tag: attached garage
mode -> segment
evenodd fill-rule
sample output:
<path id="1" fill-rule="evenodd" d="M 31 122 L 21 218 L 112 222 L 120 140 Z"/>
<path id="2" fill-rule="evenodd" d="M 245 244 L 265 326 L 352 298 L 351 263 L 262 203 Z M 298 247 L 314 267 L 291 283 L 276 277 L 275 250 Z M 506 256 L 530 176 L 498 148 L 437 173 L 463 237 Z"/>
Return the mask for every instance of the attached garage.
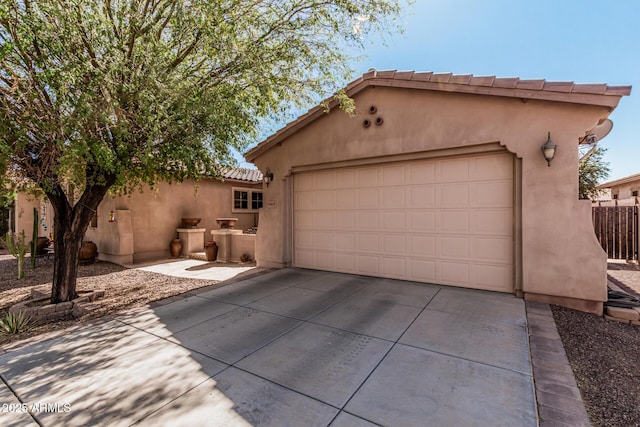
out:
<path id="1" fill-rule="evenodd" d="M 514 228 L 513 155 L 506 153 L 437 159 L 429 159 L 300 173 L 294 175 L 294 265 L 299 267 L 510 292 L 514 292 Z"/>
<path id="2" fill-rule="evenodd" d="M 344 88 L 355 104 L 355 114 L 343 113 L 333 97 L 295 120 L 248 152 L 244 158 L 256 164 L 268 179 L 263 188 L 264 206 L 260 211 L 255 253 L 259 267 L 299 267 L 505 292 L 533 300 L 599 313 L 607 296 L 606 256 L 596 239 L 591 220 L 591 201 L 578 200 L 578 145 L 591 139 L 631 87 L 482 76 L 372 70 Z M 549 136 L 557 150 L 549 164 L 541 149 Z"/>

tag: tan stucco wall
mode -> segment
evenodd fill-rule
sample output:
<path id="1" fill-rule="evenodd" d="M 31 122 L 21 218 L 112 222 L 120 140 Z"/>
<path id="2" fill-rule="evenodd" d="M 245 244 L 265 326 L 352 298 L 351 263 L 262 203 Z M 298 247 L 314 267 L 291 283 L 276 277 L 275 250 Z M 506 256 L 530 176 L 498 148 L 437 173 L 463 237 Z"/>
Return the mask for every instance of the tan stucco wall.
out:
<path id="1" fill-rule="evenodd" d="M 25 232 L 25 238 L 27 242 L 31 241 L 33 226 L 33 208 L 38 209 L 39 220 L 38 224 L 39 236 L 44 236 L 49 237 L 53 230 L 53 210 L 49 202 L 42 204 L 40 200 L 30 194 L 24 193 L 18 193 L 16 197 L 14 214 L 15 216 L 15 231 L 19 234 L 21 230 Z"/>
<path id="2" fill-rule="evenodd" d="M 228 181 L 223 182 L 210 180 L 199 181 L 199 188 L 196 195 L 196 188 L 193 181 L 175 184 L 161 183 L 152 189 L 147 187 L 142 193 L 136 192 L 128 196 L 105 197 L 98 210 L 98 227 L 87 231 L 86 239 L 96 242 L 101 257 L 117 262 L 130 262 L 126 258 L 120 259 L 112 255 L 125 255 L 129 244 L 123 234 L 132 234 L 133 244 L 133 262 L 165 258 L 169 256 L 169 245 L 172 239 L 177 237 L 176 229 L 182 227 L 181 217 L 198 217 L 202 219 L 197 228 L 205 228 L 205 240 L 210 240 L 210 230 L 219 228 L 215 218 L 222 217 L 238 217 L 235 229 L 246 229 L 254 226 L 257 221 L 257 213 L 232 213 L 232 188 L 247 188 L 260 189 L 262 184 L 254 185 Z M 130 231 L 120 225 L 120 211 L 130 211 Z M 116 222 L 110 224 L 108 220 L 110 211 L 116 211 Z M 126 251 L 119 254 L 115 251 Z"/>
<path id="3" fill-rule="evenodd" d="M 264 190 L 265 207 L 261 210 L 256 249 L 257 265 L 273 267 L 289 266 L 291 262 L 291 184 L 290 169 L 304 165 L 327 164 L 365 158 L 377 158 L 406 153 L 423 153 L 427 151 L 498 142 L 520 159 L 520 169 L 516 177 L 518 197 L 522 200 L 521 217 L 515 221 L 521 225 L 521 255 L 516 260 L 523 292 L 593 301 L 604 301 L 606 297 L 606 256 L 596 240 L 591 222 L 591 202 L 578 200 L 578 139 L 610 113 L 608 108 L 595 106 L 501 97 L 379 87 L 366 89 L 354 96 L 359 113 L 352 119 L 338 109 L 317 120 L 255 159 L 254 163 L 264 172 L 268 166 L 274 174 L 274 182 Z M 552 166 L 548 168 L 539 148 L 546 140 L 548 130 L 558 149 Z M 384 125 L 365 128 L 361 125 L 365 118 L 372 119 L 379 116 L 384 119 Z M 372 116 L 367 111 L 371 105 L 377 106 L 377 113 Z"/>
<path id="4" fill-rule="evenodd" d="M 206 229 L 204 236 L 205 240 L 210 240 L 210 230 L 219 228 L 215 218 L 222 217 L 237 217 L 236 229 L 243 230 L 257 225 L 258 213 L 238 213 L 232 211 L 232 188 L 262 189 L 262 184 L 253 184 L 231 181 L 204 180 L 199 182 L 199 189 L 196 197 L 194 182 L 175 184 L 160 183 L 153 189 L 147 187 L 141 192 L 135 192 L 128 196 L 106 196 L 98 209 L 97 228 L 90 227 L 85 235 L 85 240 L 91 240 L 97 244 L 100 259 L 123 264 L 169 257 L 169 244 L 173 238 L 177 237 L 177 228 L 182 227 L 181 217 L 199 217 L 203 219 L 197 227 Z M 53 211 L 49 202 L 42 207 L 40 201 L 25 193 L 19 193 L 16 200 L 16 231 L 24 230 L 26 238 L 30 242 L 32 232 L 33 208 L 37 207 L 41 215 L 44 211 L 46 228 L 40 225 L 40 235 L 47 236 L 53 231 Z M 109 223 L 109 215 L 113 210 L 117 221 Z"/>
<path id="5" fill-rule="evenodd" d="M 640 191 L 640 180 L 636 181 L 618 185 L 611 186 L 611 193 L 612 197 L 617 195 L 616 199 L 627 199 L 633 197 L 633 191 Z"/>

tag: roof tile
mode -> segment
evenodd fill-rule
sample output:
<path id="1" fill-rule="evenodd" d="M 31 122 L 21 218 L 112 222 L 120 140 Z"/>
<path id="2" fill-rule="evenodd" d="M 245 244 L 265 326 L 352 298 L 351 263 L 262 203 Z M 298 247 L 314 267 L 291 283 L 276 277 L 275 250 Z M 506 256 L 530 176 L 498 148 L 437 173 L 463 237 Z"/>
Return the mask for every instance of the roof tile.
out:
<path id="1" fill-rule="evenodd" d="M 391 79 L 393 79 L 396 73 L 396 70 L 387 70 L 385 71 L 377 71 L 376 78 Z"/>
<path id="2" fill-rule="evenodd" d="M 573 91 L 575 93 L 601 94 L 605 94 L 607 89 L 607 84 L 574 84 Z"/>
<path id="3" fill-rule="evenodd" d="M 431 72 L 415 72 L 412 78 L 412 80 L 417 81 L 430 81 L 431 77 L 434 74 Z"/>
<path id="4" fill-rule="evenodd" d="M 396 71 L 394 78 L 400 80 L 411 80 L 413 76 L 416 73 L 413 71 L 398 71 L 397 73 Z"/>
<path id="5" fill-rule="evenodd" d="M 545 82 L 542 89 L 543 90 L 557 92 L 569 93 L 572 92 L 574 86 L 574 82 Z"/>
<path id="6" fill-rule="evenodd" d="M 545 80 L 541 79 L 537 79 L 535 80 L 519 80 L 516 87 L 517 89 L 536 90 L 542 90 L 545 82 Z"/>
<path id="7" fill-rule="evenodd" d="M 473 76 L 471 74 L 467 74 L 465 75 L 452 75 L 450 79 L 449 78 L 449 83 L 458 84 L 469 84 Z"/>
<path id="8" fill-rule="evenodd" d="M 631 91 L 631 86 L 607 86 L 606 94 L 611 95 L 627 96 L 630 95 Z"/>
<path id="9" fill-rule="evenodd" d="M 493 83 L 493 87 L 502 88 L 516 88 L 518 83 L 520 79 L 516 77 L 512 78 L 496 78 Z"/>
<path id="10" fill-rule="evenodd" d="M 475 86 L 485 86 L 490 87 L 492 86 L 495 79 L 495 76 L 474 76 L 469 83 L 470 85 Z"/>
<path id="11" fill-rule="evenodd" d="M 432 74 L 430 81 L 432 82 L 443 83 L 448 83 L 452 75 L 452 73 L 440 73 L 436 74 Z"/>

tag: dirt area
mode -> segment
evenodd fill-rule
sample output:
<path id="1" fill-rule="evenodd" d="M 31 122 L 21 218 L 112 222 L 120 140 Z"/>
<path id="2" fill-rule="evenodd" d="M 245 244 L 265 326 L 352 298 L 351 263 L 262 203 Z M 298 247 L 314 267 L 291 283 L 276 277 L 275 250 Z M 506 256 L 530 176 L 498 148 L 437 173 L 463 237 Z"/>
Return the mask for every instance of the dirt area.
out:
<path id="1" fill-rule="evenodd" d="M 105 296 L 96 301 L 96 309 L 81 318 L 55 322 L 40 326 L 20 335 L 6 336 L 0 334 L 0 345 L 19 340 L 46 332 L 72 326 L 84 321 L 116 313 L 125 310 L 143 306 L 151 302 L 217 283 L 216 281 L 181 278 L 133 269 L 128 269 L 111 263 L 98 261 L 92 264 L 79 267 L 77 291 L 101 289 L 105 291 Z M 0 254 L 0 316 L 3 316 L 11 305 L 29 298 L 32 286 L 50 292 L 52 280 L 53 259 L 39 258 L 35 270 L 28 263 L 25 267 L 25 279 L 17 280 L 17 261 L 13 256 Z"/>
<path id="2" fill-rule="evenodd" d="M 640 326 L 609 321 L 597 316 L 563 308 L 552 306 L 553 315 L 593 426 L 640 426 L 640 367 L 638 360 L 640 349 Z M 612 262 L 608 266 L 609 279 L 630 293 L 637 293 L 640 289 L 640 268 L 634 264 Z"/>

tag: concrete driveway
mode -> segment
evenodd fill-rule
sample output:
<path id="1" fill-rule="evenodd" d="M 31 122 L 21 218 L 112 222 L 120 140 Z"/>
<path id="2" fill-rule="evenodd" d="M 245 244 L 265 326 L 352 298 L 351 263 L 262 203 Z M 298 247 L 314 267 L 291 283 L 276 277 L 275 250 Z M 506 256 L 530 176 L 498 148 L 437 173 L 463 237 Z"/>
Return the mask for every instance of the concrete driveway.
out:
<path id="1" fill-rule="evenodd" d="M 201 426 L 267 425 L 272 426 L 471 425 L 536 426 L 538 422 L 524 300 L 509 295 L 392 280 L 297 269 L 275 271 L 219 288 L 191 294 L 157 307 L 130 311 L 116 317 L 0 356 L 0 402 L 9 404 L 0 414 L 0 426 L 36 425 L 34 418 L 44 426 L 127 425 L 176 425 Z"/>

